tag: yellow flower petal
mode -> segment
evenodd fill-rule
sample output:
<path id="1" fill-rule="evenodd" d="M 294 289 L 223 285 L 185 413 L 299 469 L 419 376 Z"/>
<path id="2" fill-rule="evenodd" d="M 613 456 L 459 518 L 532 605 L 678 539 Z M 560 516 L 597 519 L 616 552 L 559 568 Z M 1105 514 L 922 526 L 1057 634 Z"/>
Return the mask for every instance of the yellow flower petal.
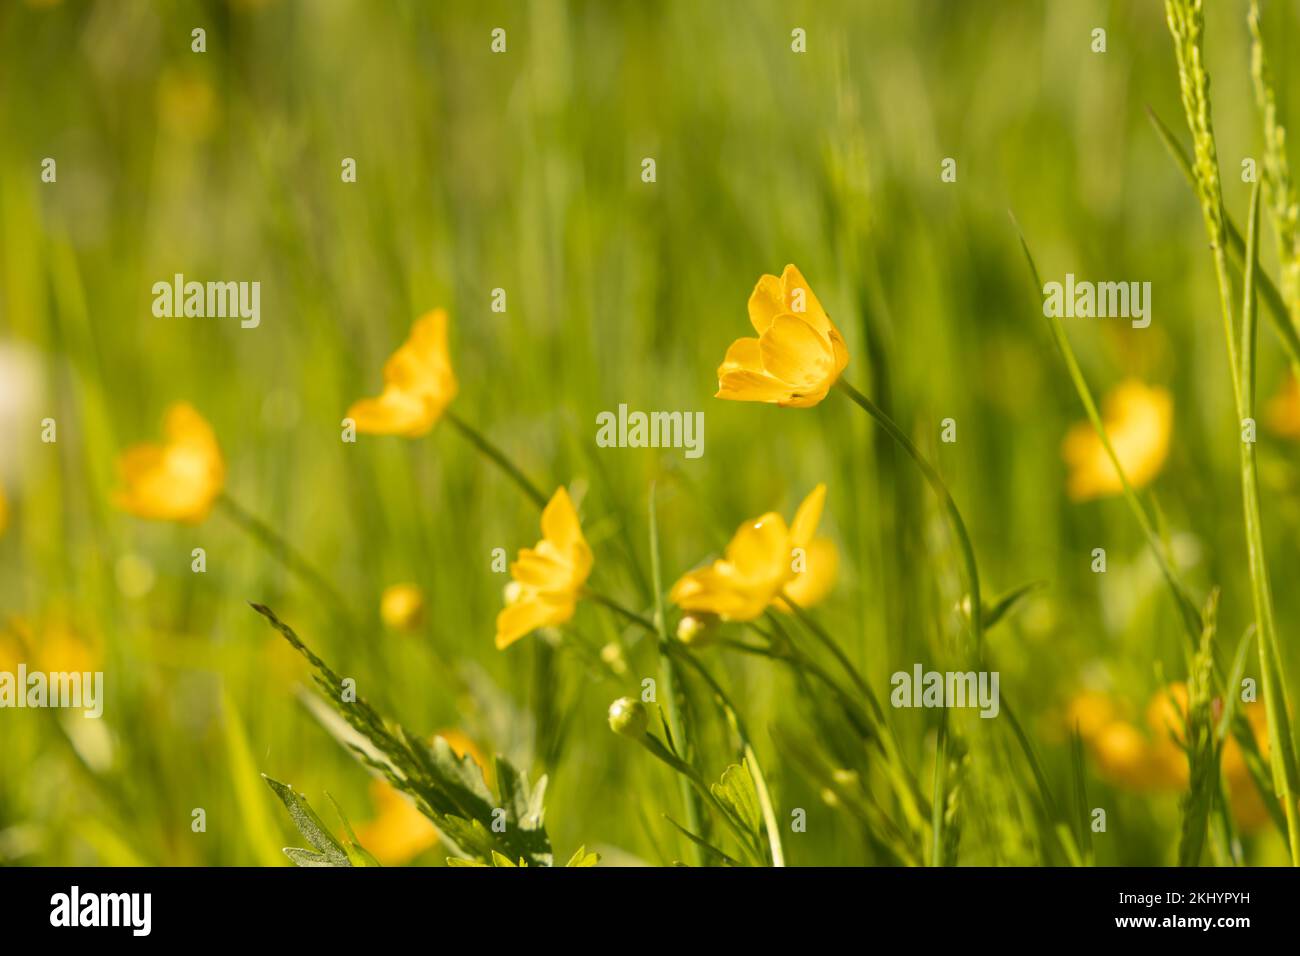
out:
<path id="1" fill-rule="evenodd" d="M 760 581 L 781 580 L 789 571 L 791 560 L 790 534 L 784 520 L 778 513 L 770 512 L 742 526 L 736 533 L 726 549 L 727 560 L 742 578 Z"/>
<path id="2" fill-rule="evenodd" d="M 418 437 L 428 433 L 436 422 L 438 417 L 426 398 L 388 386 L 379 397 L 359 400 L 349 408 L 346 416 L 353 419 L 359 433 L 396 435 L 407 437 Z"/>
<path id="3" fill-rule="evenodd" d="M 718 370 L 719 387 L 714 397 L 730 400 L 771 403 L 786 407 L 811 407 L 822 400 L 850 360 L 842 338 L 797 267 L 788 264 L 781 277 L 763 275 L 757 283 L 748 303 L 749 319 L 760 337 L 734 340 Z"/>
<path id="4" fill-rule="evenodd" d="M 834 327 L 818 299 L 798 268 L 793 264 L 787 264 L 781 277 L 783 311 L 795 313 L 805 320 L 821 335 L 827 335 Z"/>
<path id="5" fill-rule="evenodd" d="M 824 506 L 827 485 L 819 483 L 799 506 L 792 524 L 790 533 L 792 545 L 796 547 L 807 547 L 817 529 Z"/>
<path id="6" fill-rule="evenodd" d="M 837 574 L 839 559 L 838 550 L 831 539 L 821 538 L 813 541 L 806 547 L 804 569 L 795 575 L 784 587 L 783 594 L 789 597 L 799 608 L 808 608 L 820 603 L 832 590 Z M 787 603 L 779 599 L 776 606 L 783 610 L 789 610 Z"/>
<path id="7" fill-rule="evenodd" d="M 540 627 L 559 625 L 571 619 L 575 609 L 575 601 L 561 598 L 552 600 L 540 595 L 525 598 L 501 610 L 497 616 L 495 644 L 498 649 L 503 649 Z"/>
<path id="8" fill-rule="evenodd" d="M 559 487 L 544 509 L 541 518 L 541 528 L 544 539 L 554 544 L 563 552 L 567 552 L 573 545 L 584 541 L 577 513 L 565 488 Z"/>
<path id="9" fill-rule="evenodd" d="M 214 431 L 189 403 L 177 403 L 169 407 L 164 418 L 165 444 L 142 444 L 130 447 L 119 456 L 117 463 L 121 487 L 115 492 L 113 500 L 116 506 L 138 517 L 196 523 L 204 520 L 224 486 L 225 466 Z"/>
<path id="10" fill-rule="evenodd" d="M 789 310 L 785 302 L 784 287 L 782 281 L 778 277 L 764 274 L 758 281 L 749 299 L 748 312 L 751 323 L 756 332 L 760 335 L 768 329 L 776 315 Z"/>
<path id="11" fill-rule="evenodd" d="M 533 549 L 522 548 L 511 569 L 510 601 L 497 617 L 496 645 L 500 650 L 539 627 L 559 625 L 571 618 L 592 566 L 592 552 L 583 535 L 576 511 L 566 490 L 560 486 L 544 508 L 541 521 L 543 538 Z"/>
<path id="12" fill-rule="evenodd" d="M 384 390 L 377 398 L 363 399 L 353 404 L 348 413 L 362 433 L 418 437 L 429 432 L 458 392 L 458 383 L 451 366 L 447 342 L 448 317 L 444 309 L 436 309 L 415 321 L 407 340 L 386 360 L 383 370 Z"/>
<path id="13" fill-rule="evenodd" d="M 1108 395 L 1104 406 L 1103 425 L 1127 477 L 1134 488 L 1144 487 L 1158 475 L 1167 457 L 1172 429 L 1172 396 L 1164 389 L 1129 379 Z M 1068 432 L 1062 446 L 1062 454 L 1070 470 L 1066 489 L 1071 498 L 1078 501 L 1122 493 L 1122 483 L 1099 437 L 1088 423 L 1078 423 Z"/>
<path id="14" fill-rule="evenodd" d="M 832 372 L 835 360 L 833 350 L 827 338 L 818 332 L 802 317 L 787 313 L 776 316 L 767 331 L 760 337 L 759 346 L 764 370 L 774 377 L 791 385 L 797 394 L 816 391 Z"/>

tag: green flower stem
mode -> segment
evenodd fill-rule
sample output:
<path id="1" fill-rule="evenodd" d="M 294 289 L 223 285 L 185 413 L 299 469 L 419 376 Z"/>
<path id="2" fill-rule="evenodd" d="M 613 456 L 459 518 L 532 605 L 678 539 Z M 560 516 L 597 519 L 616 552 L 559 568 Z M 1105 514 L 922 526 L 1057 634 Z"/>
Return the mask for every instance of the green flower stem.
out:
<path id="1" fill-rule="evenodd" d="M 540 509 L 544 509 L 549 498 L 539 490 L 507 456 L 480 432 L 461 419 L 449 410 L 444 410 L 443 417 L 479 451 L 501 469 L 533 502 Z"/>
<path id="2" fill-rule="evenodd" d="M 1269 732 L 1274 789 L 1284 808 L 1292 865 L 1300 865 L 1300 822 L 1297 818 L 1294 741 L 1291 733 L 1286 681 L 1276 630 L 1268 572 L 1262 535 L 1258 480 L 1254 443 L 1242 440 L 1241 445 L 1241 464 L 1243 500 L 1257 632 L 1260 638 L 1262 686 Z M 1242 421 L 1254 418 L 1257 314 L 1254 280 L 1257 268 L 1257 250 L 1259 215 L 1259 187 L 1257 183 L 1252 190 L 1244 273 L 1240 386 L 1238 411 Z"/>
<path id="3" fill-rule="evenodd" d="M 1124 498 L 1140 527 L 1165 580 L 1175 598 L 1189 642 L 1189 649 L 1194 653 L 1202 631 L 1200 610 L 1177 574 L 1152 521 L 1129 481 L 1106 431 L 1096 402 L 1079 366 L 1077 359 L 1059 318 L 1047 316 L 1051 332 L 1085 411 L 1106 452 L 1120 480 Z M 1012 215 L 1012 218 L 1037 291 L 1042 289 L 1041 278 L 1024 236 Z"/>
<path id="4" fill-rule="evenodd" d="M 713 691 L 730 724 L 740 741 L 754 784 L 764 822 L 773 867 L 785 867 L 784 853 L 773 801 L 760 763 L 742 719 L 726 693 L 719 684 L 697 659 L 682 646 L 669 643 L 666 646 L 671 656 L 677 656 L 697 673 Z"/>
<path id="5" fill-rule="evenodd" d="M 679 683 L 675 665 L 671 654 L 664 607 L 660 552 L 657 524 L 656 491 L 652 482 L 649 493 L 649 531 L 653 586 L 655 603 L 653 632 L 657 640 L 666 719 L 673 746 L 686 761 L 693 757 L 693 746 L 682 717 L 678 699 Z M 703 830 L 703 818 L 699 801 L 688 784 L 683 783 L 681 795 L 689 829 L 702 837 L 707 836 Z M 698 866 L 704 864 L 704 848 L 692 841 L 692 850 Z"/>
<path id="6" fill-rule="evenodd" d="M 1275 330 L 1287 356 L 1288 362 L 1296 379 L 1300 382 L 1300 335 L 1293 324 L 1287 304 L 1276 286 L 1266 274 L 1257 271 L 1256 280 Z M 1148 116 L 1160 139 L 1194 191 L 1197 190 L 1196 176 L 1189 156 L 1171 131 L 1151 108 L 1147 107 Z M 1223 223 L 1229 246 L 1234 255 L 1244 260 L 1245 254 L 1245 242 L 1240 231 L 1224 210 Z"/>
<path id="7" fill-rule="evenodd" d="M 761 764 L 738 712 L 720 685 L 695 658 L 685 646 L 672 641 L 657 624 L 601 594 L 588 589 L 583 592 L 585 597 L 607 608 L 632 623 L 642 627 L 662 641 L 661 650 L 665 660 L 678 659 L 696 671 L 715 694 L 740 742 L 750 766 L 763 817 L 774 866 L 784 866 L 784 855 L 775 814 L 774 806 Z M 671 753 L 673 758 L 671 765 L 685 775 L 684 766 L 698 777 L 698 772 Z M 658 566 L 657 548 L 652 554 L 652 564 Z M 716 801 L 709 792 L 708 801 L 716 806 Z M 673 734 L 672 719 L 669 715 L 669 729 Z M 691 783 L 698 792 L 699 787 L 692 777 Z M 647 745 L 661 759 L 665 758 L 653 748 Z M 662 616 L 661 602 L 656 615 Z M 665 704 L 665 712 L 669 713 L 669 706 Z M 731 819 L 723 812 L 724 819 Z M 662 593 L 657 586 L 656 593 Z"/>
<path id="8" fill-rule="evenodd" d="M 798 619 L 828 650 L 832 654 L 860 692 L 870 704 L 874 715 L 878 721 L 883 721 L 883 711 L 873 691 L 852 662 L 827 631 L 804 609 L 795 602 L 787 593 L 783 592 L 782 599 Z"/>
<path id="9" fill-rule="evenodd" d="M 838 388 L 872 417 L 904 450 L 914 461 L 943 505 L 960 545 L 966 569 L 967 583 L 970 594 L 970 618 L 977 654 L 982 654 L 983 642 L 982 604 L 979 575 L 974 549 L 963 519 L 946 485 L 938 473 L 901 428 L 879 407 L 841 377 L 835 384 Z"/>
<path id="10" fill-rule="evenodd" d="M 757 849 L 753 843 L 752 836 L 740 827 L 713 794 L 697 769 L 684 761 L 670 750 L 657 738 L 649 732 L 636 739 L 640 744 L 657 758 L 679 773 L 688 784 L 727 824 L 746 851 L 758 856 Z"/>
<path id="11" fill-rule="evenodd" d="M 773 612 L 769 611 L 768 616 L 784 645 L 790 652 L 788 659 L 792 667 L 801 668 L 819 679 L 838 697 L 847 717 L 859 734 L 875 743 L 890 766 L 904 772 L 906 767 L 896 740 L 882 712 L 874 720 L 861 711 L 852 696 L 840 686 L 838 682 L 795 645 Z M 922 832 L 925 819 L 922 809 L 923 801 L 910 774 L 905 781 L 894 773 L 889 773 L 889 779 L 904 813 L 915 832 Z M 755 627 L 756 632 L 772 638 L 763 631 Z M 869 694 L 868 698 L 875 707 L 874 697 Z"/>
<path id="12" fill-rule="evenodd" d="M 223 491 L 215 502 L 231 520 L 249 534 L 292 573 L 316 591 L 341 617 L 347 630 L 355 630 L 353 618 L 346 601 L 328 579 L 311 564 L 281 535 L 265 522 L 255 516 Z"/>

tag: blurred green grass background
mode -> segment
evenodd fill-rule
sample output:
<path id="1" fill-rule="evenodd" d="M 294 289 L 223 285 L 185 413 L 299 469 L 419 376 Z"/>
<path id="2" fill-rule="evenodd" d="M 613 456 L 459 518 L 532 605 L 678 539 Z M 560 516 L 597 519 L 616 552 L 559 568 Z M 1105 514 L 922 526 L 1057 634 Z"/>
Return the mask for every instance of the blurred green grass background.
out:
<path id="1" fill-rule="evenodd" d="M 1251 620 L 1230 387 L 1210 263 L 1195 201 L 1143 114 L 1147 105 L 1183 134 L 1176 70 L 1159 3 L 587 2 L 5 3 L 0 13 L 0 462 L 12 517 L 0 541 L 0 614 L 28 622 L 36 636 L 63 620 L 98 647 L 109 690 L 103 728 L 52 712 L 0 711 L 0 863 L 270 864 L 295 836 L 254 773 L 265 772 L 321 801 L 328 789 L 356 823 L 376 814 L 366 775 L 299 704 L 305 669 L 244 603 L 266 601 L 373 702 L 424 733 L 452 727 L 551 776 L 547 823 L 561 858 L 582 842 L 618 859 L 670 862 L 687 851 L 660 813 L 678 814 L 675 782 L 604 726 L 608 701 L 636 690 L 654 657 L 589 606 L 574 624 L 595 645 L 626 639 L 629 669 L 621 680 L 534 636 L 501 653 L 491 643 L 505 577 L 490 572 L 490 552 L 533 544 L 538 516 L 517 491 L 444 424 L 426 439 L 338 438 L 347 405 L 378 390 L 381 365 L 419 314 L 439 304 L 450 310 L 458 413 L 494 438 L 545 489 L 572 484 L 604 589 L 647 608 L 646 489 L 658 482 L 665 567 L 670 580 L 720 549 L 742 519 L 773 509 L 788 515 L 818 480 L 829 484 L 826 526 L 841 548 L 840 581 L 819 615 L 885 696 L 891 671 L 944 661 L 960 593 L 959 559 L 915 470 L 840 396 L 808 412 L 714 401 L 715 369 L 730 341 L 748 331 L 744 303 L 758 275 L 797 263 L 846 337 L 852 358 L 845 376 L 884 404 L 938 463 L 969 523 L 989 598 L 1033 579 L 1049 584 L 989 638 L 1003 682 L 1058 788 L 1068 783 L 1068 742 L 1053 717 L 1082 686 L 1104 686 L 1139 710 L 1164 681 L 1184 677 L 1178 619 L 1122 502 L 1069 502 L 1059 442 L 1082 413 L 1050 338 L 1006 213 L 1015 211 L 1046 278 L 1152 281 L 1153 324 L 1074 319 L 1066 328 L 1097 391 L 1133 375 L 1174 393 L 1173 452 L 1154 488 L 1191 581 L 1223 587 L 1222 632 L 1231 646 Z M 117 453 L 156 434 L 165 406 L 188 400 L 214 425 L 228 462 L 227 491 L 291 540 L 343 590 L 363 625 L 351 632 L 219 512 L 197 528 L 139 521 L 110 507 Z M 1005 728 L 975 719 L 963 862 L 1037 861 L 1023 762 Z M 1237 164 L 1260 150 L 1243 3 L 1209 9 L 1209 54 L 1226 203 L 1241 223 L 1248 195 Z M 1099 863 L 1169 864 L 1178 840 L 1177 796 L 1130 794 L 1090 775 L 1092 802 L 1112 809 Z M 1285 585 L 1300 525 L 1296 445 L 1266 438 L 1259 449 L 1280 632 L 1293 668 L 1298 595 Z M 869 849 L 760 734 L 781 808 L 809 807 L 809 830 L 788 842 L 792 864 L 873 862 Z M 153 282 L 185 277 L 262 281 L 262 324 L 151 316 Z M 622 403 L 641 410 L 705 410 L 705 453 L 595 447 L 595 416 Z M 752 725 L 808 728 L 782 675 L 765 662 L 710 656 Z M 396 581 L 414 581 L 428 594 L 428 623 L 415 635 L 383 628 L 379 593 Z M 1285 48 L 1300 31 L 1300 10 L 1274 2 L 1266 19 L 1285 121 L 1294 116 Z M 922 780 L 933 748 L 934 714 L 891 714 Z M 1261 397 L 1281 387 L 1283 366 L 1270 333 L 1261 334 Z M 1251 862 L 1283 859 L 1275 832 L 1251 837 Z M 1108 549 L 1108 574 L 1088 571 L 1093 547 Z M 940 444 L 939 421 L 955 418 L 959 441 Z M 193 547 L 206 548 L 208 573 L 190 573 Z M 42 418 L 57 419 L 58 442 L 40 442 Z M 58 160 L 58 183 L 40 182 L 45 156 Z M 207 53 L 190 52 L 192 28 L 207 29 Z M 944 157 L 958 160 L 957 183 L 939 181 Z M 340 182 L 342 158 L 356 158 L 357 183 Z M 1092 28 L 1107 29 L 1107 53 L 1090 51 Z M 794 27 L 807 30 L 807 54 L 790 52 Z M 207 809 L 207 833 L 190 832 L 194 807 Z M 490 52 L 494 27 L 507 30 L 507 53 Z M 508 312 L 490 311 L 492 289 L 506 289 Z M 656 159 L 657 182 L 641 182 L 642 158 Z"/>

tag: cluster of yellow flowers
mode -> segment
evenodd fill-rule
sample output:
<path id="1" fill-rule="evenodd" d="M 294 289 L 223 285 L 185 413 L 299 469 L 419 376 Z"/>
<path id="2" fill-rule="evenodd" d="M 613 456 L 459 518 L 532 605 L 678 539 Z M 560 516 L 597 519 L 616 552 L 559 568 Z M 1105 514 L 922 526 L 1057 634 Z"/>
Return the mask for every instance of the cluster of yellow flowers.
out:
<path id="1" fill-rule="evenodd" d="M 718 369 L 718 398 L 769 403 L 787 407 L 811 407 L 824 399 L 850 360 L 844 340 L 798 268 L 788 264 L 780 276 L 762 275 L 748 300 L 748 316 L 757 336 L 735 340 Z M 771 511 L 741 525 L 720 560 L 686 574 L 673 586 L 670 599 L 685 611 L 737 621 L 754 620 L 769 607 L 786 608 L 786 599 L 807 607 L 823 599 L 833 586 L 839 555 L 830 539 L 814 537 L 827 491 L 819 484 L 801 505 L 791 526 Z M 224 490 L 225 464 L 212 427 L 186 402 L 170 406 L 164 420 L 164 443 L 130 447 L 117 462 L 123 487 L 113 497 L 117 506 L 140 517 L 187 522 L 201 522 Z M 496 647 L 504 648 L 538 628 L 559 625 L 571 619 L 592 568 L 593 557 L 568 492 L 562 487 L 554 492 L 542 513 L 542 538 L 534 548 L 524 548 L 512 565 L 506 605 L 497 618 Z M 383 392 L 354 403 L 347 413 L 360 433 L 419 437 L 431 432 L 459 391 L 448 348 L 448 315 L 438 308 L 417 319 L 408 337 L 383 365 Z M 1168 453 L 1173 404 L 1166 390 L 1127 380 L 1107 398 L 1105 421 L 1111 442 L 1133 486 L 1142 487 L 1158 474 Z M 1067 490 L 1076 501 L 1120 492 L 1119 478 L 1096 433 L 1085 423 L 1075 426 L 1065 438 L 1063 453 L 1070 470 Z M 382 597 L 381 616 L 390 627 L 405 631 L 419 625 L 424 599 L 415 585 L 394 585 Z"/>
<path id="2" fill-rule="evenodd" d="M 825 504 L 826 486 L 819 483 L 801 504 L 789 526 L 778 512 L 767 512 L 741 525 L 719 559 L 683 575 L 672 587 L 669 598 L 693 620 L 753 621 L 767 611 L 813 606 L 831 591 L 839 556 L 832 541 L 815 536 Z M 735 340 L 718 369 L 718 398 L 807 408 L 825 399 L 850 360 L 844 339 L 798 269 L 789 264 L 780 276 L 762 275 L 748 300 L 748 315 L 756 335 Z M 130 447 L 117 462 L 122 485 L 113 498 L 119 507 L 140 517 L 185 522 L 201 522 L 224 492 L 225 464 L 212 427 L 187 403 L 177 403 L 166 411 L 163 443 Z M 541 541 L 521 550 L 512 566 L 505 606 L 497 616 L 495 642 L 502 650 L 538 628 L 559 626 L 572 618 L 592 570 L 593 554 L 568 491 L 562 485 L 552 493 L 541 514 Z M 438 308 L 417 319 L 406 341 L 384 363 L 382 393 L 355 402 L 347 413 L 361 433 L 417 438 L 431 432 L 459 391 L 448 348 L 448 315 Z M 1079 699 L 1074 714 L 1105 774 L 1124 784 L 1152 786 L 1185 782 L 1186 763 L 1174 742 L 1157 730 L 1154 743 L 1093 699 Z M 1167 456 L 1172 425 L 1172 400 L 1166 390 L 1130 379 L 1108 395 L 1103 422 L 1117 456 L 1133 487 L 1143 487 L 1157 476 Z M 1085 422 L 1070 429 L 1061 448 L 1069 471 L 1066 490 L 1075 501 L 1117 494 L 1123 489 L 1117 472 L 1097 433 Z M 394 630 L 414 630 L 422 622 L 425 601 L 417 585 L 399 584 L 386 589 L 381 601 L 381 619 Z M 430 836 L 404 824 L 379 822 L 367 836 L 382 858 L 410 858 Z M 384 796 L 381 820 L 397 821 L 394 801 Z M 1230 782 L 1241 755 L 1229 749 L 1224 758 Z M 1244 806 L 1249 788 L 1234 787 L 1234 806 Z M 473 749 L 467 739 L 457 737 L 459 750 Z"/>
<path id="3" fill-rule="evenodd" d="M 1183 746 L 1188 697 L 1186 684 L 1177 681 L 1154 692 L 1145 710 L 1145 731 L 1123 716 L 1122 704 L 1110 695 L 1094 691 L 1081 692 L 1072 699 L 1065 714 L 1068 726 L 1075 727 L 1095 759 L 1100 775 L 1115 785 L 1138 792 L 1175 792 L 1187 789 L 1189 769 Z M 1253 781 L 1239 744 L 1231 736 L 1224 745 L 1221 762 L 1235 819 L 1243 829 L 1254 829 L 1267 821 L 1267 811 Z M 1268 747 L 1264 707 L 1245 703 L 1244 711 L 1262 755 L 1267 758 Z"/>

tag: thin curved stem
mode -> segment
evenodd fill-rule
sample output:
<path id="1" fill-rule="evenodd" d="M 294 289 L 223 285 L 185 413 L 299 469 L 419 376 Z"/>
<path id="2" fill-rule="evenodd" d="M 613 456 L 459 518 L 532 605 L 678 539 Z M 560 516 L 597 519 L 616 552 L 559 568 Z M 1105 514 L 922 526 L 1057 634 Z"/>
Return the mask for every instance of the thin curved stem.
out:
<path id="1" fill-rule="evenodd" d="M 548 498 L 504 453 L 487 439 L 483 434 L 447 409 L 442 416 L 479 451 L 501 469 L 533 502 L 540 509 L 545 508 Z"/>
<path id="2" fill-rule="evenodd" d="M 895 440 L 914 461 L 943 505 L 957 538 L 962 552 L 970 595 L 970 618 L 977 654 L 982 653 L 983 643 L 982 605 L 979 574 L 974 549 L 964 521 L 949 490 L 939 474 L 900 427 L 878 406 L 848 382 L 842 378 L 836 382 L 836 387 L 862 408 Z"/>

